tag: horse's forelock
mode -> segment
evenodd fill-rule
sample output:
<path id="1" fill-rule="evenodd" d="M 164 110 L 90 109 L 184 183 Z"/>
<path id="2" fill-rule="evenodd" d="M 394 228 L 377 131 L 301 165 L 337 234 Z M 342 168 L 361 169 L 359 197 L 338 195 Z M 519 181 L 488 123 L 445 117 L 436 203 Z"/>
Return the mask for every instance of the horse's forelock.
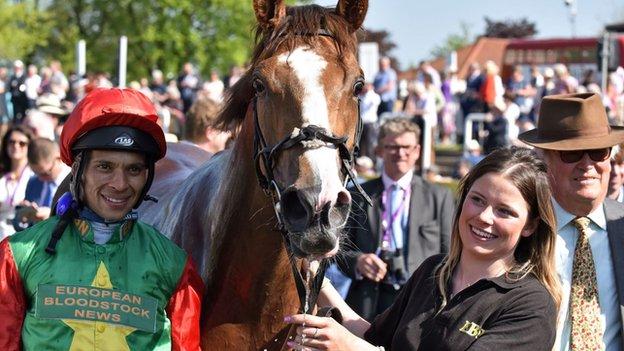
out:
<path id="1" fill-rule="evenodd" d="M 277 27 L 270 31 L 264 30 L 259 24 L 256 28 L 256 46 L 254 50 L 251 66 L 237 83 L 226 92 L 226 101 L 216 123 L 217 127 L 224 130 L 235 130 L 240 126 L 246 115 L 249 104 L 255 93 L 252 85 L 254 68 L 261 61 L 275 54 L 279 48 L 285 47 L 287 51 L 291 51 L 303 43 L 311 47 L 315 46 L 323 36 L 313 35 L 325 30 L 332 34 L 337 48 L 339 63 L 344 66 L 344 52 L 356 53 L 357 41 L 355 34 L 350 32 L 350 26 L 344 18 L 335 13 L 335 9 L 314 5 L 287 7 L 287 14 Z"/>

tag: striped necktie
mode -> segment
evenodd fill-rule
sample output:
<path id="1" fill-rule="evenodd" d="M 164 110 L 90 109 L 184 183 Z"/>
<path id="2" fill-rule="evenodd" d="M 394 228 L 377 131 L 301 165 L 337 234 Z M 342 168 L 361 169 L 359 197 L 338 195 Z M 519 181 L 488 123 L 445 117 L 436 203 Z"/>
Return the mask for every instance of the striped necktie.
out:
<path id="1" fill-rule="evenodd" d="M 573 351 L 593 351 L 604 350 L 604 345 L 602 339 L 602 330 L 599 305 L 596 272 L 592 253 L 588 238 L 588 232 L 590 219 L 586 217 L 578 217 L 573 220 L 573 224 L 578 230 L 579 234 L 574 253 L 570 298 L 570 322 L 571 326 L 570 343 L 570 349 Z"/>

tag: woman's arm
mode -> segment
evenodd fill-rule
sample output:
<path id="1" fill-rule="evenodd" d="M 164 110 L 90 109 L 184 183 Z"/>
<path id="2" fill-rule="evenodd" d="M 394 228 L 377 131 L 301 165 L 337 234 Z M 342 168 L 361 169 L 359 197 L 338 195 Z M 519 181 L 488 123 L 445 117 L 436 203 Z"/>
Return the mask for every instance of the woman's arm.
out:
<path id="1" fill-rule="evenodd" d="M 379 351 L 380 349 L 352 333 L 346 328 L 331 317 L 321 317 L 310 315 L 297 314 L 299 315 L 287 316 L 284 320 L 285 322 L 299 325 L 297 328 L 297 335 L 295 340 L 287 342 L 288 346 L 298 350 L 307 350 L 311 348 L 315 350 L 358 351 Z"/>
<path id="2" fill-rule="evenodd" d="M 370 323 L 353 311 L 343 299 L 327 278 L 324 278 L 322 286 L 319 293 L 317 305 L 320 306 L 329 306 L 338 309 L 342 315 L 343 319 L 343 324 L 346 329 L 357 337 L 362 338 L 365 331 L 369 329 Z"/>

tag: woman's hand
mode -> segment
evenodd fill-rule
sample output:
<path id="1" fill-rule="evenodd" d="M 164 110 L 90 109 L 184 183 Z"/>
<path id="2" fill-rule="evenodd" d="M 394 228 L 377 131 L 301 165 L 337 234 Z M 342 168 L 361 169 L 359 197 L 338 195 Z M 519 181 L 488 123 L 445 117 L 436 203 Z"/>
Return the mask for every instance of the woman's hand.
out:
<path id="1" fill-rule="evenodd" d="M 376 348 L 354 335 L 332 318 L 309 315 L 299 314 L 285 317 L 284 322 L 299 325 L 296 330 L 297 335 L 294 341 L 288 341 L 287 345 L 295 350 L 313 351 L 318 350 L 338 350 L 342 351 L 353 350 L 378 350 Z"/>

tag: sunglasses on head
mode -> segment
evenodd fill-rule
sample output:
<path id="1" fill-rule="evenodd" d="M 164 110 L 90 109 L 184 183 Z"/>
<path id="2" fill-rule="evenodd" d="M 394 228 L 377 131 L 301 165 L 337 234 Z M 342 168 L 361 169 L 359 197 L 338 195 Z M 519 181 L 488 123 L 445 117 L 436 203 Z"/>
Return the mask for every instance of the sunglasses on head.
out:
<path id="1" fill-rule="evenodd" d="M 598 162 L 603 161 L 610 157 L 611 149 L 609 146 L 608 148 L 596 149 L 585 150 L 563 151 L 558 152 L 561 160 L 565 163 L 574 163 L 580 161 L 583 157 L 586 153 L 592 161 Z"/>

